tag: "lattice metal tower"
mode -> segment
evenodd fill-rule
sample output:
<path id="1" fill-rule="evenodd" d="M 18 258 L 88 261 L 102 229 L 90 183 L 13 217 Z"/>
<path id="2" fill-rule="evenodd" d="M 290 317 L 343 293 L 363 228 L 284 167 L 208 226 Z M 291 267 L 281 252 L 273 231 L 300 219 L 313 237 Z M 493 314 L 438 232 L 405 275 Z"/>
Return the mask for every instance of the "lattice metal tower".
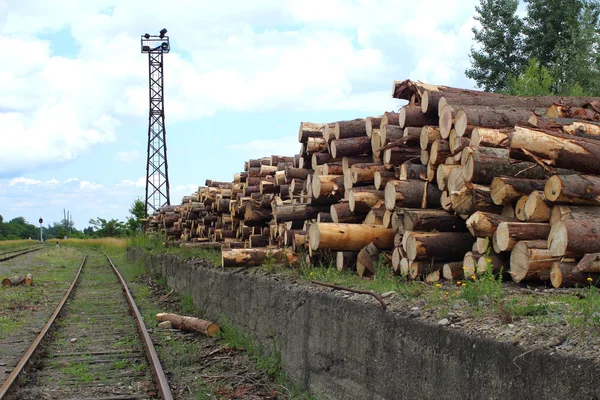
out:
<path id="1" fill-rule="evenodd" d="M 148 53 L 149 61 L 149 119 L 146 176 L 146 192 L 145 205 L 146 215 L 154 212 L 165 205 L 170 205 L 166 136 L 163 94 L 164 83 L 163 76 L 163 54 L 170 52 L 170 44 L 166 29 L 162 29 L 157 37 L 147 33 L 141 36 L 141 53 Z"/>

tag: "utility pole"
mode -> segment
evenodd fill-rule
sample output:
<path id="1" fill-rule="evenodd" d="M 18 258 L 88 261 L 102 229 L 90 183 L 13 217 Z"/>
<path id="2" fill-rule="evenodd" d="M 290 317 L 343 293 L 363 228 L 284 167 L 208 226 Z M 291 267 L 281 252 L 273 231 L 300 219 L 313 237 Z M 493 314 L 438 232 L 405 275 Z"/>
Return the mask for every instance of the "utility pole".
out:
<path id="1" fill-rule="evenodd" d="M 40 228 L 40 243 L 42 243 L 44 242 L 43 237 L 43 220 L 40 216 L 39 220 Z"/>
<path id="2" fill-rule="evenodd" d="M 158 36 L 145 33 L 141 38 L 141 53 L 148 54 L 149 64 L 149 118 L 146 175 L 145 214 L 154 213 L 165 205 L 170 205 L 167 153 L 163 91 L 164 84 L 163 75 L 163 54 L 170 52 L 169 36 L 166 36 L 167 30 L 163 28 Z"/>

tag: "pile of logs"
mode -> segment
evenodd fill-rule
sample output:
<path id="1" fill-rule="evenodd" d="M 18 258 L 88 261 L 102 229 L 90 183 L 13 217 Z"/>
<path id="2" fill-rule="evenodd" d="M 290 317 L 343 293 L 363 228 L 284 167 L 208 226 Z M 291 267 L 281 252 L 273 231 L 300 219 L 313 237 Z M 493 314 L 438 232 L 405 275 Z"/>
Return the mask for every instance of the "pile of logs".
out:
<path id="1" fill-rule="evenodd" d="M 423 84 L 406 80 L 393 83 L 393 97 L 409 102 L 397 112 L 387 112 L 380 116 L 321 124 L 301 122 L 298 137 L 301 152 L 293 157 L 272 156 L 246 162 L 243 171 L 235 175 L 232 183 L 208 181 L 180 205 L 166 207 L 150 218 L 149 229 L 163 231 L 169 238 L 184 241 L 186 246 L 223 248 L 223 266 L 259 265 L 271 258 L 278 262 L 295 263 L 299 250 L 305 250 L 306 260 L 313 263 L 334 251 L 338 270 L 353 270 L 362 276 L 373 275 L 379 258 L 387 255 L 395 272 L 412 280 L 469 279 L 488 271 L 516 281 L 548 281 L 558 287 L 600 282 L 600 231 L 600 122 L 600 99 L 577 97 L 537 97 L 527 98 Z"/>

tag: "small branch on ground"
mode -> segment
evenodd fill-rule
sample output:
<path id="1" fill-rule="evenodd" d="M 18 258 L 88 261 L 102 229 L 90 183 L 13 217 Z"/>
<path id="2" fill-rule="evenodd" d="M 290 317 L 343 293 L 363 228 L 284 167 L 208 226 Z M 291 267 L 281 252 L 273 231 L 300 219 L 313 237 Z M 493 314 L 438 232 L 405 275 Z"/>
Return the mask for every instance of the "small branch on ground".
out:
<path id="1" fill-rule="evenodd" d="M 342 290 L 360 294 L 370 295 L 376 298 L 382 306 L 385 311 L 387 306 L 381 296 L 373 292 L 364 290 L 354 289 L 342 286 L 336 285 L 331 284 L 313 280 L 311 282 L 315 284 L 323 286 L 332 288 L 338 290 Z"/>

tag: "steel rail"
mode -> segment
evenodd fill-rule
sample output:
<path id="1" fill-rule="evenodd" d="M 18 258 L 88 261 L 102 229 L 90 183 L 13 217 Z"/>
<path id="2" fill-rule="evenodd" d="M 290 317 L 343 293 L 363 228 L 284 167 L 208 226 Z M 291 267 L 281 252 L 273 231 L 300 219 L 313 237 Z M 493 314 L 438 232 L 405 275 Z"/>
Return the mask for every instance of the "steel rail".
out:
<path id="1" fill-rule="evenodd" d="M 9 375 L 0 388 L 0 400 L 5 396 L 16 381 L 18 377 L 35 353 L 39 345 L 53 324 L 56 318 L 61 311 L 64 305 L 71 294 L 79 277 L 86 260 L 86 255 L 84 254 L 83 259 L 75 276 L 68 289 L 48 321 L 17 365 Z"/>
<path id="2" fill-rule="evenodd" d="M 157 388 L 163 400 L 173 400 L 173 396 L 171 392 L 168 380 L 163 370 L 158 356 L 138 308 L 125 281 L 108 255 L 103 252 L 121 283 L 122 287 L 127 299 L 131 312 L 134 314 L 139 331 L 143 339 L 143 342 L 146 355 L 151 367 L 152 373 L 156 381 Z"/>
<path id="3" fill-rule="evenodd" d="M 1 258 L 0 257 L 0 262 L 7 261 L 9 260 L 17 257 L 23 255 L 36 251 L 38 251 L 44 248 L 45 247 L 41 247 L 41 248 L 30 249 L 22 252 Z"/>

